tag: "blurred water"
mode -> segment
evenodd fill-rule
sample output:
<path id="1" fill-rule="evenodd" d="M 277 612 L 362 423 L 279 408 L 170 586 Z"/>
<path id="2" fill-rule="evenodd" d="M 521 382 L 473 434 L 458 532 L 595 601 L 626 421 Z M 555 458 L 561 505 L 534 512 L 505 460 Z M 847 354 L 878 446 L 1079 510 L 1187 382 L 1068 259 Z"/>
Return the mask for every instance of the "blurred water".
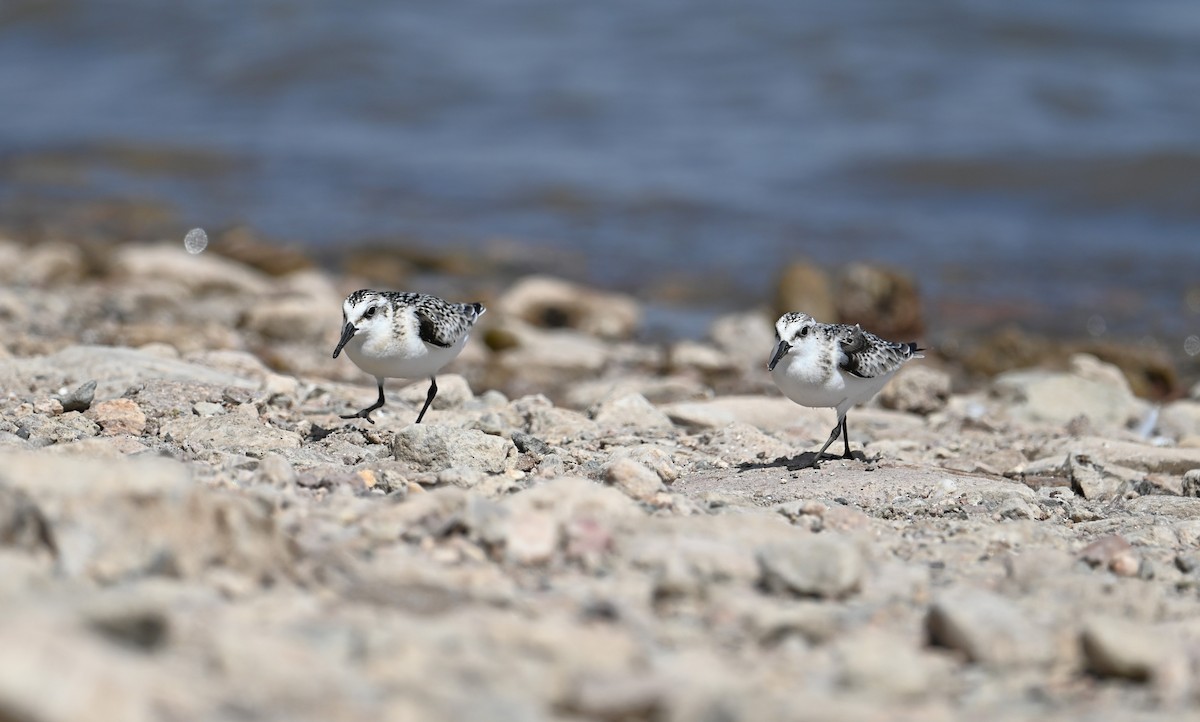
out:
<path id="1" fill-rule="evenodd" d="M 895 264 L 918 274 L 936 318 L 976 303 L 1023 302 L 1031 326 L 1082 333 L 1098 313 L 1109 332 L 1140 333 L 1141 327 L 1181 339 L 1200 325 L 1183 300 L 1200 275 L 1200 7 L 1196 0 L 1059 0 L 954 0 L 827 3 L 813 0 L 654 0 L 569 3 L 553 0 L 351 0 L 337 4 L 312 0 L 169 2 L 158 0 L 0 0 L 0 202 L 12 206 L 38 194 L 132 195 L 170 200 L 187 224 L 212 228 L 241 219 L 274 235 L 325 247 L 364 238 L 413 236 L 431 243 L 480 244 L 500 235 L 581 253 L 593 282 L 639 291 L 660 278 L 714 279 L 733 307 L 765 297 L 780 262 L 802 256 L 827 265 L 867 259 Z M 86 153 L 98 145 L 197 152 L 163 168 L 95 160 L 69 179 L 11 170 L 45 154 Z"/>

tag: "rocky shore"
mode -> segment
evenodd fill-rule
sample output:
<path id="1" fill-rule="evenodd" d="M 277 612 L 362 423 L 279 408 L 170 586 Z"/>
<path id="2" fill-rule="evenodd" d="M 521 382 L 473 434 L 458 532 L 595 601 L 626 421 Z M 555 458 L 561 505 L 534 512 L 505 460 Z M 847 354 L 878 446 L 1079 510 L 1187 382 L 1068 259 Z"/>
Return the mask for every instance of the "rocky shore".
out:
<path id="1" fill-rule="evenodd" d="M 481 720 L 532 721 L 1190 719 L 1200 710 L 1200 386 L 1174 402 L 1152 403 L 1135 394 L 1126 373 L 1090 354 L 1076 353 L 1065 368 L 1016 369 L 975 384 L 936 354 L 905 369 L 870 407 L 850 412 L 853 459 L 796 469 L 827 436 L 833 412 L 801 408 L 777 394 L 764 368 L 773 333 L 770 313 L 753 310 L 717 319 L 706 338 L 650 344 L 635 337 L 642 311 L 634 300 L 544 277 L 524 278 L 482 299 L 490 309 L 463 355 L 439 379 L 440 393 L 422 425 L 411 424 L 428 385 L 393 382 L 375 425 L 338 418 L 374 399 L 373 382 L 344 359 L 332 360 L 344 294 L 368 283 L 297 264 L 277 274 L 209 252 L 189 256 L 180 245 L 118 247 L 100 257 L 69 244 L 0 244 L 0 655 L 0 719 L 45 722 L 89 720 Z"/>

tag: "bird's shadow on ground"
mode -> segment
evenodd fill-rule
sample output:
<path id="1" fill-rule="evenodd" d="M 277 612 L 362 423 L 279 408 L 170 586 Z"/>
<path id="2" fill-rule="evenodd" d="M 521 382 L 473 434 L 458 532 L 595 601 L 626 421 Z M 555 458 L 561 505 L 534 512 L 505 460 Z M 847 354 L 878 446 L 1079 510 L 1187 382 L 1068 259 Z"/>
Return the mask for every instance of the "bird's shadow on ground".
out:
<path id="1" fill-rule="evenodd" d="M 739 472 L 767 469 L 785 469 L 789 471 L 795 471 L 820 467 L 814 466 L 818 456 L 816 452 L 805 452 L 792 457 L 780 457 L 768 462 L 744 462 L 737 465 Z M 844 460 L 841 455 L 823 454 L 819 460 L 823 463 Z M 852 451 L 850 459 L 865 462 L 870 462 L 863 451 Z"/>

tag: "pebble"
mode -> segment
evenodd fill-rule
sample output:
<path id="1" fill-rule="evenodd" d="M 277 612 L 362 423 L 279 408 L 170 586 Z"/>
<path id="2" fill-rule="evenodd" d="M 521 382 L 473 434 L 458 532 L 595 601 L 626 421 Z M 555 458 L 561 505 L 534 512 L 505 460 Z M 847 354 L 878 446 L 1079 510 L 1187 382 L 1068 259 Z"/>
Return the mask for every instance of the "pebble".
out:
<path id="1" fill-rule="evenodd" d="M 620 489 L 634 499 L 647 502 L 653 500 L 655 496 L 664 489 L 661 479 L 656 473 L 642 464 L 628 457 L 618 457 L 604 466 L 604 477 L 607 482 Z"/>
<path id="2" fill-rule="evenodd" d="M 123 435 L 141 436 L 147 427 L 147 418 L 139 406 L 132 400 L 122 398 L 108 400 L 100 402 L 91 407 L 89 415 L 99 426 L 104 435 Z"/>

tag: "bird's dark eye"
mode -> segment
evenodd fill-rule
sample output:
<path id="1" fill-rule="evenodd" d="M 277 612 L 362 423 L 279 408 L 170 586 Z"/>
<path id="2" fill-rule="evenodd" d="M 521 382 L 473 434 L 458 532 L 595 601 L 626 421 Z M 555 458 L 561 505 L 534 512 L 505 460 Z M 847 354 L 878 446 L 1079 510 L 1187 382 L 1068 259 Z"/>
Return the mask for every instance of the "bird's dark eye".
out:
<path id="1" fill-rule="evenodd" d="M 377 307 L 369 307 L 364 314 L 364 318 L 372 318 L 375 314 L 377 310 Z"/>
<path id="2" fill-rule="evenodd" d="M 809 331 L 809 327 L 802 327 L 799 333 L 800 338 L 801 337 L 805 337 L 807 336 Z"/>

